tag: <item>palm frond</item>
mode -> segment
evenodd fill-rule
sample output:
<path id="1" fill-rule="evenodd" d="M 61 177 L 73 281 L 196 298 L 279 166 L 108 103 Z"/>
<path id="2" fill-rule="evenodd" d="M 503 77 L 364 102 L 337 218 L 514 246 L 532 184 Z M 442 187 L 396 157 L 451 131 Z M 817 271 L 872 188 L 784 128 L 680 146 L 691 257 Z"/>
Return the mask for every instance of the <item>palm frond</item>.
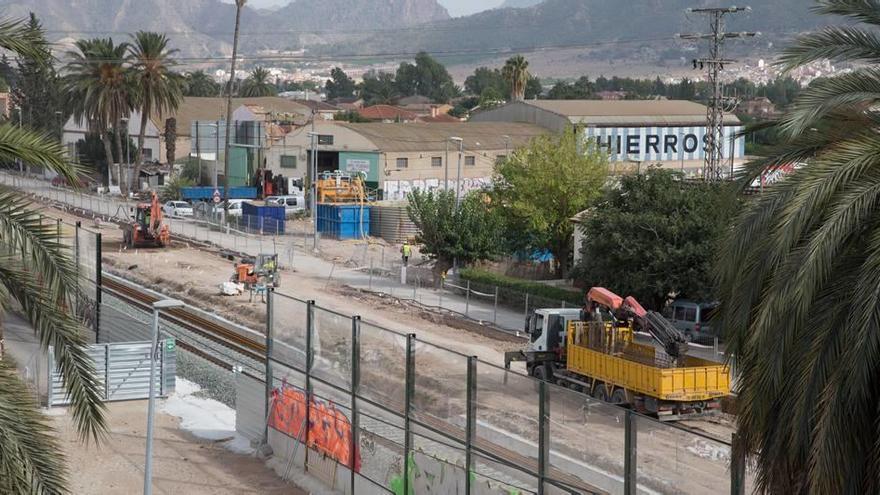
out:
<path id="1" fill-rule="evenodd" d="M 828 113 L 844 111 L 853 114 L 871 109 L 880 98 L 880 69 L 871 67 L 859 69 L 855 71 L 832 78 L 816 81 L 808 88 L 803 91 L 780 120 L 780 128 L 790 135 L 797 135 L 808 129 L 815 127 L 821 118 Z"/>
<path id="2" fill-rule="evenodd" d="M 67 179 L 68 183 L 77 184 L 81 170 L 69 162 L 65 155 L 64 149 L 60 142 L 49 137 L 30 130 L 19 128 L 8 123 L 0 125 L 0 160 L 11 161 L 19 159 L 26 163 L 39 164 Z"/>
<path id="3" fill-rule="evenodd" d="M 51 428 L 44 417 L 34 408 L 31 394 L 19 379 L 16 372 L 5 359 L 0 361 L 0 443 L 0 493 L 11 494 L 57 494 L 68 493 L 65 484 L 66 469 L 63 456 L 59 455 L 60 448 Z"/>
<path id="4" fill-rule="evenodd" d="M 14 20 L 0 20 L 0 48 L 14 52 L 20 55 L 38 60 L 47 62 L 48 46 L 46 41 L 41 31 L 31 29 L 25 22 Z"/>
<path id="5" fill-rule="evenodd" d="M 785 72 L 790 71 L 798 67 L 817 61 L 829 59 L 836 60 L 860 61 L 867 63 L 880 63 L 880 37 L 874 32 L 851 26 L 841 26 L 837 27 L 827 27 L 817 32 L 808 34 L 798 37 L 794 44 L 784 49 L 777 62 Z"/>
<path id="6" fill-rule="evenodd" d="M 845 17 L 868 24 L 876 25 L 880 25 L 880 1 L 876 0 L 818 0 L 816 5 L 813 9 L 814 12 L 825 15 L 836 15 Z"/>

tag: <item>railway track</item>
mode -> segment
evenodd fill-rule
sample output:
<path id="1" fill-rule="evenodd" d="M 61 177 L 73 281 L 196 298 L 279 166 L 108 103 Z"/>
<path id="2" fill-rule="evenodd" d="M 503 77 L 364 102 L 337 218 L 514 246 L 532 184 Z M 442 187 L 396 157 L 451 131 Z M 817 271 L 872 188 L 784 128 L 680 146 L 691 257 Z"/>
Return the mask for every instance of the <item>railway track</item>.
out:
<path id="1" fill-rule="evenodd" d="M 211 320 L 189 308 L 175 308 L 163 312 L 161 316 L 163 320 L 184 328 L 193 333 L 261 363 L 265 363 L 266 344 L 233 328 Z M 152 304 L 162 298 L 149 292 L 127 283 L 104 276 L 102 289 L 144 311 L 152 311 Z M 473 446 L 482 455 L 509 466 L 514 466 L 536 472 L 538 467 L 536 460 L 483 439 L 476 439 Z M 465 431 L 461 428 L 426 414 L 416 414 L 412 419 L 417 423 L 441 435 L 463 442 L 465 437 Z M 555 480 L 584 493 L 601 494 L 606 493 L 596 487 L 585 483 L 575 476 L 551 467 L 548 475 Z M 178 341 L 178 346 L 224 368 L 230 369 L 233 365 L 188 343 Z M 400 417 L 403 413 L 403 404 L 392 403 L 379 405 L 388 412 Z"/>

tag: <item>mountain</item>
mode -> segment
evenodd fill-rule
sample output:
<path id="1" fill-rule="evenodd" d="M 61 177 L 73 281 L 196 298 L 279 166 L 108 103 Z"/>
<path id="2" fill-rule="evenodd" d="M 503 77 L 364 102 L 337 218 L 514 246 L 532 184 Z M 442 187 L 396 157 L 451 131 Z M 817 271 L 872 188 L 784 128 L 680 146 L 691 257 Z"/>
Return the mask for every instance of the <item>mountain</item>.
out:
<path id="1" fill-rule="evenodd" d="M 337 53 L 375 53 L 424 50 L 474 56 L 488 52 L 527 51 L 531 48 L 567 46 L 582 48 L 607 57 L 637 56 L 644 52 L 660 53 L 666 51 L 678 58 L 689 46 L 674 38 L 676 33 L 708 30 L 707 18 L 696 14 L 685 14 L 685 8 L 715 6 L 718 0 L 626 0 L 626 8 L 621 8 L 621 0 L 547 0 L 527 8 L 498 8 L 465 17 L 435 22 L 417 29 L 405 30 L 393 36 L 373 35 L 353 43 L 336 45 Z M 744 43 L 729 42 L 731 49 L 737 46 L 754 49 L 835 20 L 827 17 L 820 17 L 810 12 L 810 3 L 803 0 L 775 0 L 755 3 L 751 12 L 726 16 L 728 31 L 762 31 L 762 38 Z M 534 0 L 508 0 L 508 3 L 530 2 Z"/>
<path id="2" fill-rule="evenodd" d="M 216 0 L 0 0 L 0 15 L 4 18 L 24 18 L 32 11 L 38 16 L 52 41 L 109 35 L 121 39 L 138 30 L 165 31 L 185 56 L 198 57 L 228 55 L 231 50 L 231 41 L 234 24 L 235 6 Z M 307 32 L 332 33 L 347 33 L 353 30 L 365 31 L 413 26 L 423 23 L 449 19 L 449 13 L 435 0 L 295 0 L 287 5 L 270 11 L 245 7 L 242 14 L 241 41 L 244 54 L 262 49 L 288 49 L 301 47 L 308 39 Z"/>
<path id="3" fill-rule="evenodd" d="M 524 8 L 534 6 L 539 4 L 544 0 L 506 0 L 499 8 Z"/>

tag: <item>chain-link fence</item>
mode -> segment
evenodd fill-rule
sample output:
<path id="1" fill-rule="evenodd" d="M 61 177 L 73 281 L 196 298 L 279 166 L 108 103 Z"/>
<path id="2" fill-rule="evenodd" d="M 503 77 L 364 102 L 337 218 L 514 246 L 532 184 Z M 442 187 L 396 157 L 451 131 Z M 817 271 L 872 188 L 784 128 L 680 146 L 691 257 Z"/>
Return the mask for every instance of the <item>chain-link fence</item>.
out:
<path id="1" fill-rule="evenodd" d="M 360 493 L 462 493 L 469 484 L 472 493 L 633 493 L 741 493 L 742 463 L 734 462 L 729 443 L 667 424 L 577 393 L 421 340 L 415 334 L 403 335 L 277 292 L 270 296 L 269 376 L 273 377 L 268 437 L 274 451 L 293 466 L 317 470 L 317 459 L 332 459 L 340 470 L 334 471 L 332 482 L 349 494 L 353 486 Z"/>

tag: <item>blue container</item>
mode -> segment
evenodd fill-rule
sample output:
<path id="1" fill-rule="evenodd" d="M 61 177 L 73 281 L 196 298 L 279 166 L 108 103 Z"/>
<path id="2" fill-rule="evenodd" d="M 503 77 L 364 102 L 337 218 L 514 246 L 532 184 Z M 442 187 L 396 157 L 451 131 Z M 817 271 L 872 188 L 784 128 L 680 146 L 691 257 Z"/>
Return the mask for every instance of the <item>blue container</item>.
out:
<path id="1" fill-rule="evenodd" d="M 356 204 L 319 204 L 317 213 L 318 221 L 318 231 L 326 236 L 342 240 L 349 239 L 360 239 L 370 235 L 370 207 Z"/>
<path id="2" fill-rule="evenodd" d="M 257 203 L 245 202 L 242 205 L 242 217 L 241 221 L 243 226 L 247 226 L 248 230 L 252 232 L 259 232 L 265 234 L 283 234 L 285 230 L 285 207 L 276 205 L 267 205 L 262 202 Z"/>
<path id="3" fill-rule="evenodd" d="M 213 194 L 215 190 L 219 191 L 222 199 L 224 190 L 222 186 L 218 187 L 206 186 L 198 186 L 194 187 L 186 187 L 181 189 L 182 199 L 189 201 L 198 200 L 209 201 L 213 200 Z M 255 199 L 257 196 L 257 188 L 253 187 L 231 187 L 229 199 Z"/>

